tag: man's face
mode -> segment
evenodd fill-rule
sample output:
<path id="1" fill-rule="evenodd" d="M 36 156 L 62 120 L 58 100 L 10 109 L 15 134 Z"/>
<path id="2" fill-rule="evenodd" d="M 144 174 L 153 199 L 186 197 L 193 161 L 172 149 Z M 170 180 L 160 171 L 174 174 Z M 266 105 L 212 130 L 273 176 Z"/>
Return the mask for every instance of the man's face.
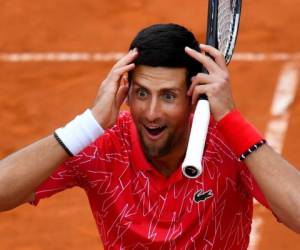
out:
<path id="1" fill-rule="evenodd" d="M 186 94 L 187 93 L 186 78 L 186 69 L 180 68 L 153 67 L 141 65 L 135 68 L 132 75 L 132 82 L 130 87 L 128 104 L 139 134 L 140 139 L 144 152 L 148 158 L 165 156 L 175 151 L 185 150 L 186 142 L 189 132 L 189 117 L 191 110 L 189 98 Z"/>

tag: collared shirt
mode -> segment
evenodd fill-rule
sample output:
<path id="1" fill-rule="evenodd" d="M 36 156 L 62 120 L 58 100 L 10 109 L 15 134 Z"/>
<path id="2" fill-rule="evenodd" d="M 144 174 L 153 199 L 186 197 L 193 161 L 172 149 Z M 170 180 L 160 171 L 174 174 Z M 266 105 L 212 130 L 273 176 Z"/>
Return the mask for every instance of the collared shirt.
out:
<path id="1" fill-rule="evenodd" d="M 226 145 L 212 120 L 209 128 L 203 160 L 204 171 L 197 179 L 188 179 L 182 175 L 181 166 L 169 177 L 165 177 L 160 173 L 146 160 L 141 147 L 135 125 L 129 112 L 121 113 L 115 126 L 107 131 L 92 144 L 79 154 L 63 163 L 36 191 L 33 204 L 37 204 L 40 199 L 51 196 L 55 193 L 74 186 L 79 186 L 85 189 L 105 249 L 241 249 L 247 249 L 251 227 L 253 204 L 253 196 L 268 208 L 267 203 L 250 173 L 244 164 L 238 161 L 233 153 Z"/>

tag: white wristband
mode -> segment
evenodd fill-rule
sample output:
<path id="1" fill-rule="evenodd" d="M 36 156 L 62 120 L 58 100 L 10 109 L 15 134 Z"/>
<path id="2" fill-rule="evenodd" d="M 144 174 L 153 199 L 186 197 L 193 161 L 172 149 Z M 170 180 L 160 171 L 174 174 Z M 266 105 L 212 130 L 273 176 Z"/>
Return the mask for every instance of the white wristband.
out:
<path id="1" fill-rule="evenodd" d="M 78 154 L 80 152 L 85 148 L 96 140 L 99 136 L 103 134 L 104 131 L 97 121 L 94 117 L 90 109 L 87 109 L 83 114 L 79 115 L 73 120 L 66 125 L 65 127 L 56 129 L 55 132 L 56 134 L 67 149 L 74 155 Z"/>

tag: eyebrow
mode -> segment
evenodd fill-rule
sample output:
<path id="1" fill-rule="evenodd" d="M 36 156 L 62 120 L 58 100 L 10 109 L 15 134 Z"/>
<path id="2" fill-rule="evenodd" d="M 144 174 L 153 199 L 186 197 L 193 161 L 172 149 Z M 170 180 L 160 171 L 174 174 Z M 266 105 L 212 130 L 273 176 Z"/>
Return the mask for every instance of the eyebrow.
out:
<path id="1" fill-rule="evenodd" d="M 171 91 L 179 92 L 182 90 L 178 88 L 163 88 L 159 90 L 160 92 Z M 147 90 L 148 90 L 148 88 L 137 82 L 133 82 L 135 81 L 131 82 L 138 87 L 143 88 Z"/>

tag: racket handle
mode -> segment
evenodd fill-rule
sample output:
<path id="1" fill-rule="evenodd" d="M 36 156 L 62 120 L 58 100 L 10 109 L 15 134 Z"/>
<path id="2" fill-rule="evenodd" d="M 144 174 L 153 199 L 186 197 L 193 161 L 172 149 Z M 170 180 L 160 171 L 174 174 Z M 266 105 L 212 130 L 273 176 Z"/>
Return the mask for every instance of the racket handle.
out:
<path id="1" fill-rule="evenodd" d="M 200 98 L 196 106 L 196 110 L 195 111 L 192 125 L 186 154 L 185 158 L 182 164 L 182 170 L 185 177 L 192 178 L 197 178 L 202 172 L 202 160 L 205 144 L 210 118 L 210 112 L 209 103 L 207 99 Z"/>

